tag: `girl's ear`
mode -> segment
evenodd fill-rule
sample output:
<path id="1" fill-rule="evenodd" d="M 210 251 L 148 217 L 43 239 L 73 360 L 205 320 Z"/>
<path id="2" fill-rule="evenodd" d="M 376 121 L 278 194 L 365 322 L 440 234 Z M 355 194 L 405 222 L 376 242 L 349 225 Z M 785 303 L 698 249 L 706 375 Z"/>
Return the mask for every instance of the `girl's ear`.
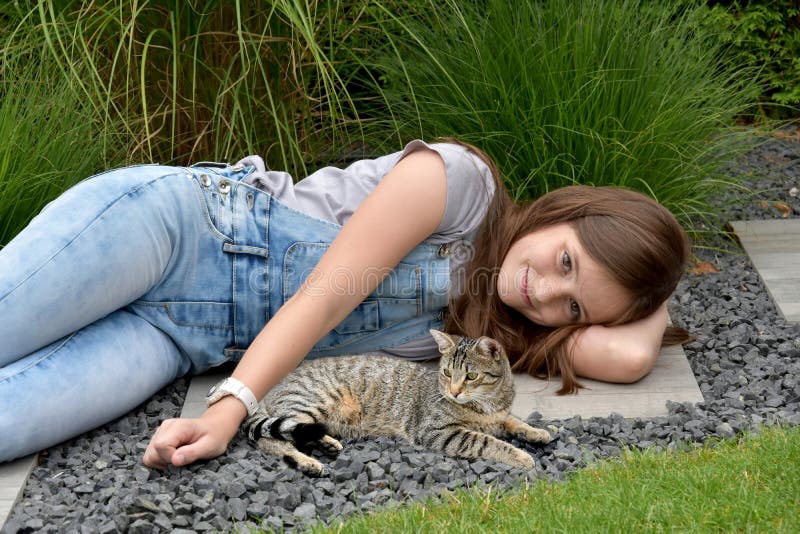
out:
<path id="1" fill-rule="evenodd" d="M 506 358 L 506 354 L 501 344 L 496 340 L 490 337 L 483 336 L 476 341 L 476 346 L 481 353 L 491 357 L 496 361 Z"/>
<path id="2" fill-rule="evenodd" d="M 433 337 L 437 344 L 439 349 L 440 353 L 445 354 L 454 351 L 456 347 L 456 341 L 455 337 L 435 329 L 430 329 L 429 331 Z"/>

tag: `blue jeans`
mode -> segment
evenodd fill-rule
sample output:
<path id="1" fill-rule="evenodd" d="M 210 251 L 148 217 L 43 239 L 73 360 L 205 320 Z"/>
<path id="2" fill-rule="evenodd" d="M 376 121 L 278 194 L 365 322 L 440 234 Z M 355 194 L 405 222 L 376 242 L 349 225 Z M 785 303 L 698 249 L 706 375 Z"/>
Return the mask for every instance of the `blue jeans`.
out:
<path id="1" fill-rule="evenodd" d="M 123 415 L 180 376 L 238 359 L 273 313 L 297 290 L 341 227 L 286 208 L 267 193 L 240 182 L 253 168 L 199 166 L 190 168 L 143 165 L 114 170 L 83 181 L 49 204 L 0 254 L 0 463 L 45 448 Z M 379 350 L 427 335 L 428 328 L 439 328 L 449 282 L 448 259 L 437 253 L 440 247 L 423 244 L 416 248 L 355 311 L 315 346 L 309 357 Z"/>

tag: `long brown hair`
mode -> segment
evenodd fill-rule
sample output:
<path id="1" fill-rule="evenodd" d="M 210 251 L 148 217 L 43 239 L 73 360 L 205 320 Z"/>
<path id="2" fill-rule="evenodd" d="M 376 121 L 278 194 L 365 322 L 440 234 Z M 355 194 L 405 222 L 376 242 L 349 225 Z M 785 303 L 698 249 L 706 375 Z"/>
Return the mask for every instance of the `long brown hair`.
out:
<path id="1" fill-rule="evenodd" d="M 473 337 L 489 335 L 504 344 L 513 369 L 541 378 L 561 375 L 563 385 L 558 394 L 572 393 L 580 388 L 566 346 L 568 337 L 588 325 L 576 325 L 554 328 L 537 325 L 500 301 L 497 289 L 497 273 L 512 244 L 529 233 L 559 223 L 571 223 L 585 251 L 633 296 L 633 303 L 625 313 L 609 325 L 622 324 L 643 318 L 653 313 L 674 292 L 690 253 L 688 238 L 675 217 L 659 203 L 644 194 L 620 187 L 597 187 L 578 185 L 556 189 L 529 203 L 521 205 L 512 200 L 493 161 L 478 148 L 453 139 L 446 139 L 465 146 L 480 156 L 493 172 L 496 190 L 474 244 L 475 253 L 468 267 L 463 293 L 451 302 L 445 325 L 446 331 Z M 661 345 L 685 342 L 689 337 L 685 330 L 668 326 Z"/>

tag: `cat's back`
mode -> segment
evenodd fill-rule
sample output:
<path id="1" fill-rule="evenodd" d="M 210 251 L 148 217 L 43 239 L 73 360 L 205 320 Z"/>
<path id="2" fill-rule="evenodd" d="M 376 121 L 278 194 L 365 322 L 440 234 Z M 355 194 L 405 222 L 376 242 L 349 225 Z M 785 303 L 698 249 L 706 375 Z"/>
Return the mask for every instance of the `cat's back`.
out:
<path id="1" fill-rule="evenodd" d="M 285 390 L 297 391 L 299 386 L 311 395 L 318 392 L 345 387 L 354 394 L 373 396 L 382 393 L 388 395 L 400 389 L 417 386 L 430 381 L 435 372 L 415 362 L 394 357 L 375 354 L 363 354 L 320 358 L 304 362 L 271 391 L 271 395 L 279 396 Z"/>
<path id="2" fill-rule="evenodd" d="M 364 355 L 321 358 L 304 363 L 271 390 L 261 404 L 272 416 L 290 416 L 296 412 L 315 414 L 314 419 L 326 423 L 332 434 L 344 437 L 354 437 L 370 435 L 381 435 L 409 437 L 409 428 L 417 424 L 424 406 L 429 406 L 436 387 L 436 373 L 419 364 L 398 358 L 368 354 Z"/>

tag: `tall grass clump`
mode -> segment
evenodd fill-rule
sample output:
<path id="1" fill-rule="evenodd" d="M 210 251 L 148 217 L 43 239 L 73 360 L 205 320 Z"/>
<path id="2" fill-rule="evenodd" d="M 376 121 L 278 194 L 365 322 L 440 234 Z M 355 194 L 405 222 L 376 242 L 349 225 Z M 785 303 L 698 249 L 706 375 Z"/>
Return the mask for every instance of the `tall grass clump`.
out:
<path id="1" fill-rule="evenodd" d="M 405 31 L 388 37 L 388 51 L 372 67 L 386 103 L 383 126 L 403 140 L 417 136 L 456 136 L 481 147 L 496 159 L 516 200 L 526 200 L 568 184 L 620 185 L 643 191 L 663 203 L 689 227 L 710 214 L 708 199 L 721 188 L 732 184 L 720 169 L 753 142 L 752 134 L 735 129 L 733 119 L 745 112 L 757 93 L 757 73 L 736 63 L 703 20 L 709 8 L 693 2 L 652 3 L 633 0 L 612 0 L 511 2 L 496 0 L 462 2 L 446 0 L 430 3 L 426 19 L 394 19 Z"/>
<path id="2" fill-rule="evenodd" d="M 379 26 L 368 14 L 382 12 L 366 10 L 367 0 L 313 1 L 275 0 L 267 3 L 253 0 L 212 0 L 208 1 L 160 0 L 39 0 L 24 16 L 14 47 L 37 47 L 54 60 L 108 125 L 121 118 L 121 133 L 132 141 L 128 160 L 183 164 L 200 160 L 232 161 L 251 153 L 263 154 L 269 166 L 303 177 L 308 164 L 317 160 L 319 154 L 339 154 L 359 132 L 358 111 L 347 90 L 358 67 L 348 58 L 365 50 L 364 44 Z"/>
<path id="3" fill-rule="evenodd" d="M 0 248 L 13 238 L 43 206 L 73 184 L 113 163 L 107 158 L 121 154 L 114 140 L 93 118 L 92 111 L 74 87 L 56 71 L 49 71 L 47 66 L 31 61 L 17 66 L 4 65 L 0 73 Z"/>

